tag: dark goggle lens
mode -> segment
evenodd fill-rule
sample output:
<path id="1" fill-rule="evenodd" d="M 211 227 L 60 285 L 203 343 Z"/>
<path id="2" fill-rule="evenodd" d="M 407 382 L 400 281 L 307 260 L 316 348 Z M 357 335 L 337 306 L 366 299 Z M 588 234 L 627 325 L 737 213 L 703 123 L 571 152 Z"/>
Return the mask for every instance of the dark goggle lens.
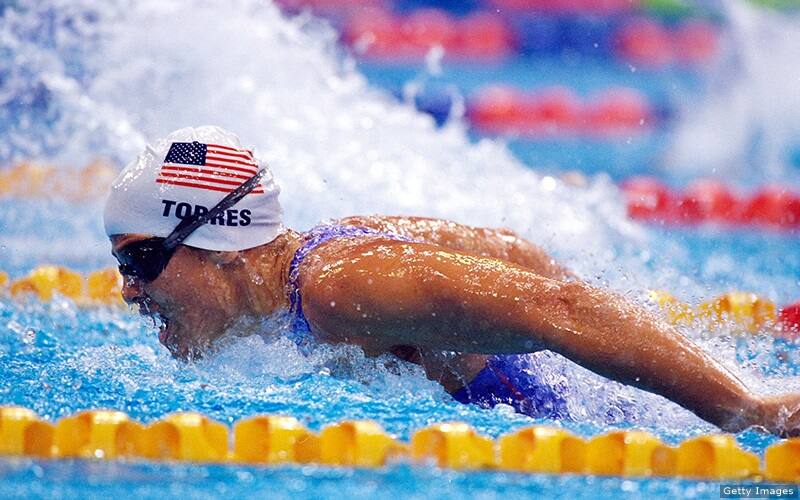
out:
<path id="1" fill-rule="evenodd" d="M 134 242 L 124 247 L 117 252 L 120 273 L 124 276 L 132 276 L 146 282 L 150 282 L 156 279 L 166 267 L 170 259 L 174 253 L 174 250 L 168 250 L 163 247 L 164 238 L 159 238 Z"/>

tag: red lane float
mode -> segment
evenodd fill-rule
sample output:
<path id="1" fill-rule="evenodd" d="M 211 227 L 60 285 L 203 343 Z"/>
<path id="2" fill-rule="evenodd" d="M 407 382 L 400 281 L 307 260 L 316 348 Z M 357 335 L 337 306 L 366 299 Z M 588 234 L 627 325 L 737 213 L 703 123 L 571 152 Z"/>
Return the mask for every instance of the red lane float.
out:
<path id="1" fill-rule="evenodd" d="M 678 214 L 682 219 L 697 222 L 707 219 L 719 221 L 732 220 L 736 213 L 738 198 L 728 187 L 718 182 L 710 180 L 700 180 L 692 183 L 684 190 L 678 203 Z"/>
<path id="2" fill-rule="evenodd" d="M 717 27 L 707 22 L 696 20 L 687 21 L 675 28 L 667 28 L 656 20 L 645 18 L 639 18 L 628 22 L 617 31 L 614 42 L 615 52 L 621 58 L 633 64 L 654 68 L 659 68 L 674 64 L 697 65 L 710 61 L 717 53 L 719 36 Z"/>
<path id="3" fill-rule="evenodd" d="M 433 9 L 421 9 L 415 11 L 406 17 L 399 19 L 400 41 L 407 44 L 414 50 L 425 52 L 430 48 L 438 45 L 446 49 L 454 47 L 458 36 L 457 23 L 444 11 Z"/>
<path id="4" fill-rule="evenodd" d="M 718 52 L 719 28 L 712 23 L 699 19 L 691 19 L 674 26 L 666 26 L 656 19 L 627 13 L 640 8 L 636 0 L 488 0 L 485 5 L 489 10 L 474 12 L 460 19 L 445 10 L 430 8 L 417 9 L 408 14 L 392 13 L 393 1 L 387 0 L 276 0 L 285 11 L 298 12 L 307 9 L 333 20 L 335 25 L 342 27 L 342 40 L 366 58 L 393 61 L 417 61 L 423 59 L 430 49 L 437 46 L 444 48 L 447 58 L 479 61 L 503 59 L 525 45 L 523 41 L 532 35 L 530 24 L 518 23 L 516 18 L 521 16 L 546 19 L 558 33 L 556 44 L 561 43 L 569 49 L 571 34 L 576 28 L 580 33 L 582 20 L 590 19 L 605 26 L 596 36 L 601 38 L 587 54 L 597 55 L 596 45 L 612 46 L 612 54 L 641 67 L 660 68 L 676 64 L 697 65 L 709 62 Z M 613 16 L 624 16 L 619 25 Z"/>
<path id="5" fill-rule="evenodd" d="M 711 24 L 700 20 L 689 20 L 680 25 L 674 33 L 673 46 L 675 49 L 675 54 L 679 61 L 686 64 L 697 65 L 707 62 L 714 58 L 718 52 L 719 46 L 719 35 L 718 28 Z"/>
<path id="6" fill-rule="evenodd" d="M 433 48 L 438 46 L 444 49 L 446 57 L 453 59 L 469 59 L 486 60 L 501 59 L 511 55 L 515 48 L 513 33 L 502 18 L 493 14 L 479 12 L 457 20 L 444 11 L 436 9 L 420 9 L 407 16 L 395 15 L 385 9 L 363 9 L 353 15 L 346 23 L 342 36 L 343 40 L 357 52 L 369 58 L 392 60 L 420 60 Z"/>
<path id="7" fill-rule="evenodd" d="M 800 229 L 800 194 L 788 190 L 779 186 L 769 186 L 762 188 L 749 196 L 741 196 L 722 184 L 714 181 L 704 180 L 693 183 L 681 192 L 673 190 L 657 179 L 646 177 L 635 177 L 624 182 L 622 186 L 627 198 L 627 208 L 629 216 L 636 219 L 681 224 L 694 224 L 709 222 L 727 225 L 753 225 L 770 227 L 780 229 Z"/>
<path id="8" fill-rule="evenodd" d="M 743 222 L 784 227 L 797 227 L 800 223 L 800 194 L 790 192 L 779 186 L 768 186 L 756 192 L 746 203 L 743 208 L 741 217 Z"/>
<path id="9" fill-rule="evenodd" d="M 458 23 L 458 30 L 463 33 L 458 40 L 457 49 L 454 54 L 461 58 L 483 60 L 498 59 L 508 57 L 516 48 L 515 36 L 502 18 L 492 14 L 479 12 L 461 19 Z"/>
<path id="10" fill-rule="evenodd" d="M 535 96 L 529 96 L 527 110 L 527 115 L 533 118 L 532 124 L 539 124 L 543 131 L 552 128 L 559 130 L 574 130 L 580 127 L 582 122 L 583 105 L 579 97 L 570 90 L 562 87 L 544 89 Z"/>
<path id="11" fill-rule="evenodd" d="M 619 14 L 637 9 L 639 5 L 639 0 L 487 0 L 489 4 L 501 10 L 511 10 L 521 12 L 542 12 L 562 14 L 585 14 L 602 15 Z"/>
<path id="12" fill-rule="evenodd" d="M 779 311 L 778 318 L 778 322 L 781 326 L 781 336 L 790 339 L 795 339 L 800 337 L 800 301 L 795 302 L 795 303 L 785 306 Z"/>
<path id="13" fill-rule="evenodd" d="M 536 136 L 559 134 L 610 135 L 645 130 L 653 123 L 651 107 L 643 95 L 632 89 L 611 89 L 585 102 L 567 88 L 555 87 L 528 93 L 506 86 L 492 86 L 479 91 L 468 104 L 467 116 L 474 127 L 485 133 Z"/>
<path id="14" fill-rule="evenodd" d="M 621 186 L 627 198 L 627 210 L 629 217 L 642 220 L 652 220 L 657 219 L 665 214 L 670 213 L 675 203 L 674 196 L 667 186 L 656 179 L 645 177 L 636 177 L 625 181 Z"/>
<path id="15" fill-rule="evenodd" d="M 650 122 L 652 114 L 646 97 L 636 90 L 627 88 L 615 88 L 604 92 L 587 105 L 584 114 L 587 132 L 604 134 L 605 133 L 628 132 L 644 126 Z"/>
<path id="16" fill-rule="evenodd" d="M 504 132 L 509 133 L 520 132 L 525 129 L 525 121 L 526 94 L 519 90 L 512 87 L 498 85 L 485 88 L 476 95 L 468 105 L 467 110 L 467 117 L 474 126 L 485 132 L 498 134 Z"/>
<path id="17" fill-rule="evenodd" d="M 655 67 L 667 65 L 673 61 L 674 53 L 670 41 L 669 31 L 656 21 L 649 19 L 638 19 L 624 25 L 616 34 L 615 46 L 618 55 L 631 63 Z"/>

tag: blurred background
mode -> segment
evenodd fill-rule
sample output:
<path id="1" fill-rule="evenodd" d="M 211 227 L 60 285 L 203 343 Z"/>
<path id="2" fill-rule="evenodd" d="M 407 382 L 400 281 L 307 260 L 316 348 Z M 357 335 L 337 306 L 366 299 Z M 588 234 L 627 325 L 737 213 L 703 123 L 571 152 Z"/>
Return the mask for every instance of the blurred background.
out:
<path id="1" fill-rule="evenodd" d="M 669 225 L 695 225 L 708 222 L 718 226 L 796 230 L 800 222 L 800 199 L 797 190 L 800 167 L 800 29 L 798 0 L 429 0 L 275 0 L 279 8 L 305 30 L 323 20 L 326 40 L 332 26 L 338 57 L 348 67 L 401 102 L 429 115 L 439 127 L 463 125 L 473 143 L 487 137 L 507 146 L 517 158 L 540 173 L 556 175 L 573 183 L 586 184 L 581 176 L 602 173 L 624 189 L 631 217 Z M 1 1 L 4 38 L 0 44 L 5 61 L 0 71 L 0 130 L 7 139 L 0 147 L 0 159 L 7 167 L 21 160 L 92 161 L 86 150 L 118 164 L 145 139 L 134 134 L 148 129 L 117 110 L 122 91 L 113 92 L 114 78 L 143 78 L 143 61 L 105 78 L 110 69 L 90 53 L 111 37 L 110 19 L 123 17 L 123 1 L 111 8 L 73 7 L 59 1 L 33 8 L 29 2 Z M 75 109 L 88 116 L 90 126 L 108 129 L 123 142 L 108 146 L 106 137 L 89 144 L 65 144 L 70 128 L 83 132 L 78 124 L 54 127 Z M 144 113 L 140 105 L 153 106 L 146 90 L 127 88 L 136 93 L 137 114 L 157 123 L 167 122 L 162 116 Z M 165 74 L 145 83 L 166 96 L 178 89 L 164 87 Z M 239 76 L 248 82 L 233 82 L 246 94 L 262 83 L 248 75 Z M 187 71 L 172 67 L 180 79 Z"/>
<path id="2" fill-rule="evenodd" d="M 800 99 L 795 91 L 799 76 L 800 40 L 793 16 L 800 5 L 797 1 L 697 2 L 678 0 L 475 0 L 453 1 L 397 0 L 281 0 L 277 3 L 288 13 L 309 12 L 329 20 L 369 81 L 434 117 L 440 125 L 450 120 L 465 119 L 473 137 L 503 137 L 521 160 L 544 171 L 606 172 L 618 181 L 645 172 L 679 184 L 688 183 L 698 175 L 730 179 L 744 186 L 796 177 L 800 163 Z"/>
<path id="3" fill-rule="evenodd" d="M 472 0 L 433 2 L 414 0 L 180 0 L 0 0 L 0 397 L 51 420 L 91 407 L 115 408 L 147 423 L 179 409 L 199 411 L 226 423 L 258 413 L 289 413 L 314 430 L 343 419 L 373 419 L 402 439 L 434 421 L 461 419 L 492 438 L 532 422 L 527 417 L 458 404 L 415 368 L 365 357 L 358 349 L 324 345 L 309 359 L 267 322 L 262 337 L 235 339 L 217 355 L 188 366 L 174 361 L 156 340 L 155 327 L 119 305 L 119 278 L 102 223 L 104 193 L 121 168 L 153 140 L 181 126 L 215 124 L 233 130 L 270 165 L 280 185 L 287 225 L 302 231 L 325 219 L 364 213 L 426 215 L 480 226 L 509 227 L 542 246 L 591 284 L 612 289 L 669 321 L 752 387 L 771 394 L 800 389 L 800 3 L 793 0 Z M 556 497 L 593 496 L 606 489 L 636 498 L 663 495 L 719 498 L 717 484 L 611 478 L 595 483 L 579 478 L 462 474 L 440 481 L 399 468 L 378 474 L 327 476 L 324 470 L 238 476 L 202 465 L 139 471 L 124 468 L 96 473 L 109 495 L 135 491 L 198 497 L 236 485 L 293 498 L 302 490 L 357 496 L 430 489 L 432 497 L 507 497 L 510 491 Z M 537 422 L 563 426 L 587 438 L 613 428 L 644 428 L 670 443 L 718 429 L 662 398 L 601 378 L 551 352 L 532 353 L 529 367 L 545 381 L 564 387 L 571 419 Z M 86 496 L 86 474 L 67 462 L 50 491 L 39 465 L 23 464 L 0 482 L 0 496 Z M 740 445 L 759 454 L 777 438 L 750 429 L 735 436 Z"/>

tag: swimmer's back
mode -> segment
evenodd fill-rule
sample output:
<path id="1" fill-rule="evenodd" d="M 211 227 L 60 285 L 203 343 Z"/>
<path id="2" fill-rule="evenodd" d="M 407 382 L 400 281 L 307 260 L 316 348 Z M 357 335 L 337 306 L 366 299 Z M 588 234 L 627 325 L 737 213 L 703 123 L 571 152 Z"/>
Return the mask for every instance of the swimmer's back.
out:
<path id="1" fill-rule="evenodd" d="M 451 250 L 478 256 L 502 259 L 523 267 L 551 279 L 564 280 L 572 277 L 571 273 L 560 265 L 541 248 L 521 237 L 512 230 L 504 228 L 486 228 L 469 226 L 442 219 L 410 216 L 377 216 L 352 216 L 336 221 L 340 224 L 367 227 L 385 233 L 392 233 L 403 237 L 441 246 Z"/>

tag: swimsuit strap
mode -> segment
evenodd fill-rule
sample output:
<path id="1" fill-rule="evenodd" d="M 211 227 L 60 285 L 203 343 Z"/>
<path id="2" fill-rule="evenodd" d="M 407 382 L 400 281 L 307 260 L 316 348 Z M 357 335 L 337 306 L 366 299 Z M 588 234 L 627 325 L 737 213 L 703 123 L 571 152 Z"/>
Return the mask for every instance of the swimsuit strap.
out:
<path id="1" fill-rule="evenodd" d="M 509 390 L 510 396 L 521 404 L 528 398 L 523 392 L 518 389 L 506 372 L 508 362 L 507 358 L 496 356 L 491 356 L 486 362 L 486 368 L 491 371 L 499 382 Z"/>
<path id="2" fill-rule="evenodd" d="M 303 261 L 310 253 L 323 244 L 333 239 L 344 238 L 355 238 L 368 236 L 377 237 L 400 241 L 412 242 L 416 240 L 396 234 L 365 227 L 339 224 L 324 224 L 315 227 L 306 233 L 307 239 L 296 251 L 290 264 L 288 274 L 288 294 L 290 305 L 289 312 L 293 316 L 291 326 L 295 342 L 303 349 L 307 349 L 311 339 L 310 326 L 303 312 L 299 281 L 300 267 Z"/>

